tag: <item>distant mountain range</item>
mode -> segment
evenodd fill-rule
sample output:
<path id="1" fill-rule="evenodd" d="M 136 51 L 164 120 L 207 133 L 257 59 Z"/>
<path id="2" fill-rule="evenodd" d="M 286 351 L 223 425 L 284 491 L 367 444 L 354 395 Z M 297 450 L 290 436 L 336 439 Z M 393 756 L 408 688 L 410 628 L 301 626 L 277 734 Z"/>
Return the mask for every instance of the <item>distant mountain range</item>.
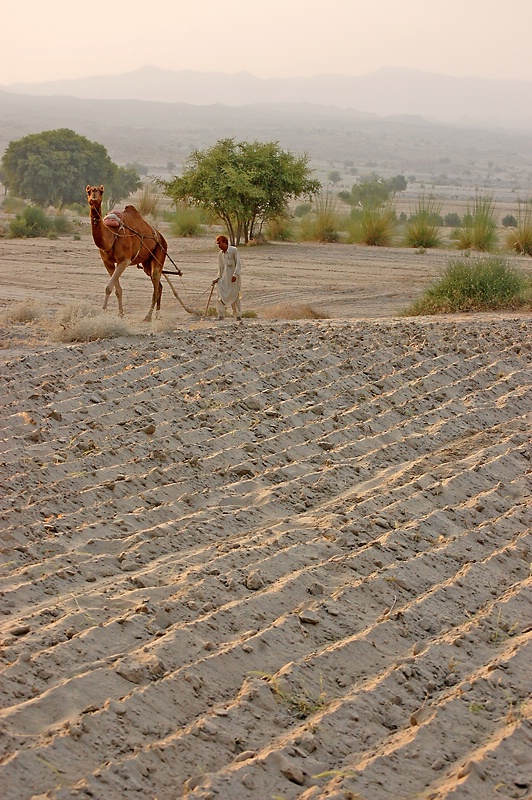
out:
<path id="1" fill-rule="evenodd" d="M 62 128 L 69 128 L 105 146 L 113 160 L 119 164 L 138 163 L 159 175 L 170 172 L 185 160 L 193 149 L 202 149 L 225 137 L 234 137 L 240 140 L 278 141 L 283 148 L 308 154 L 313 163 L 327 165 L 343 163 L 347 181 L 353 167 L 361 171 L 376 170 L 382 174 L 399 174 L 425 176 L 424 180 L 467 181 L 484 185 L 490 172 L 494 182 L 521 186 L 530 185 L 532 170 L 531 134 L 529 130 L 466 125 L 429 121 L 421 117 L 404 115 L 383 117 L 350 109 L 307 103 L 259 103 L 230 107 L 222 104 L 200 105 L 140 100 L 86 99 L 64 96 L 37 96 L 0 91 L 0 156 L 9 142 L 31 133 Z"/>
<path id="2" fill-rule="evenodd" d="M 433 121 L 475 126 L 482 125 L 509 128 L 532 129 L 532 82 L 451 77 L 438 74 L 390 67 L 360 76 L 321 74 L 310 77 L 260 79 L 246 72 L 234 74 L 163 70 L 152 66 L 146 66 L 136 71 L 123 74 L 63 80 L 33 84 L 17 83 L 0 87 L 4 92 L 36 96 L 64 96 L 87 99 L 112 100 L 140 100 L 170 103 L 184 103 L 201 106 L 215 104 L 234 107 L 252 104 L 285 104 L 308 103 L 353 110 L 366 114 L 383 116 L 416 115 Z"/>

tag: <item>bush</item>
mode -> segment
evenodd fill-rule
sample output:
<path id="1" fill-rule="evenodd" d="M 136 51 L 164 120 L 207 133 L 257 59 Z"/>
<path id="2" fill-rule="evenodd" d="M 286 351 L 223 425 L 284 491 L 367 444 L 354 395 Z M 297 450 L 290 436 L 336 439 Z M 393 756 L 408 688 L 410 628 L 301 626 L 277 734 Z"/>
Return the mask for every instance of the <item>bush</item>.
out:
<path id="1" fill-rule="evenodd" d="M 2 206 L 5 212 L 9 214 L 21 214 L 26 206 L 26 201 L 16 197 L 8 196 L 3 200 Z"/>
<path id="2" fill-rule="evenodd" d="M 302 203 L 297 205 L 294 211 L 294 217 L 300 218 L 304 216 L 309 213 L 312 209 L 312 203 Z"/>
<path id="3" fill-rule="evenodd" d="M 441 215 L 441 204 L 432 199 L 423 197 L 418 202 L 417 207 L 406 225 L 404 237 L 404 244 L 409 247 L 424 248 L 433 248 L 441 246 L 441 238 L 439 230 Z"/>
<path id="4" fill-rule="evenodd" d="M 449 212 L 451 213 L 446 214 L 443 220 L 444 227 L 461 227 L 462 221 L 458 213 L 454 212 Z"/>
<path id="5" fill-rule="evenodd" d="M 295 237 L 294 227 L 290 218 L 288 217 L 279 217 L 274 219 L 269 220 L 266 227 L 265 234 L 267 239 L 275 241 L 293 241 Z"/>
<path id="6" fill-rule="evenodd" d="M 532 199 L 519 203 L 518 219 L 516 221 L 515 230 L 508 233 L 506 243 L 508 248 L 522 255 L 527 255 L 532 256 Z"/>
<path id="7" fill-rule="evenodd" d="M 503 218 L 501 222 L 502 222 L 503 227 L 517 227 L 517 221 L 516 217 L 510 214 L 509 214 L 504 217 Z"/>
<path id="8" fill-rule="evenodd" d="M 171 217 L 171 231 L 175 236 L 184 237 L 194 237 L 201 233 L 204 222 L 204 213 L 199 209 L 184 202 L 176 204 L 176 210 Z"/>
<path id="9" fill-rule="evenodd" d="M 387 205 L 383 207 L 368 206 L 362 209 L 359 213 L 355 213 L 352 217 L 352 223 L 350 227 L 349 241 L 372 246 L 392 246 L 396 228 L 396 217 L 394 209 L 392 205 Z"/>
<path id="10" fill-rule="evenodd" d="M 52 227 L 56 234 L 67 234 L 72 232 L 73 228 L 72 222 L 64 215 L 61 214 L 51 219 L 51 223 Z"/>
<path id="11" fill-rule="evenodd" d="M 301 218 L 300 229 L 300 236 L 303 241 L 316 241 L 326 243 L 334 243 L 339 241 L 340 216 L 335 202 L 331 195 L 327 193 L 318 197 L 312 212 Z"/>
<path id="12" fill-rule="evenodd" d="M 455 238 L 460 249 L 472 249 L 484 252 L 492 252 L 498 243 L 496 230 L 497 226 L 495 218 L 495 211 L 493 198 L 487 197 L 477 197 L 472 210 L 468 209 L 461 228 L 457 229 Z"/>
<path id="13" fill-rule="evenodd" d="M 137 209 L 142 216 L 151 216 L 155 218 L 157 215 L 159 203 L 159 196 L 153 186 L 146 184 L 140 191 L 138 198 L 135 201 Z"/>
<path id="14" fill-rule="evenodd" d="M 474 259 L 451 259 L 441 278 L 426 291 L 420 300 L 413 303 L 404 314 L 411 315 L 466 312 L 490 310 L 512 309 L 525 305 L 531 305 L 532 289 L 530 278 L 517 269 L 509 265 L 502 256 L 485 256 Z"/>
<path id="15" fill-rule="evenodd" d="M 36 206 L 29 205 L 24 208 L 23 213 L 10 222 L 10 232 L 12 238 L 33 238 L 47 235 L 52 226 L 51 222 L 42 209 Z"/>

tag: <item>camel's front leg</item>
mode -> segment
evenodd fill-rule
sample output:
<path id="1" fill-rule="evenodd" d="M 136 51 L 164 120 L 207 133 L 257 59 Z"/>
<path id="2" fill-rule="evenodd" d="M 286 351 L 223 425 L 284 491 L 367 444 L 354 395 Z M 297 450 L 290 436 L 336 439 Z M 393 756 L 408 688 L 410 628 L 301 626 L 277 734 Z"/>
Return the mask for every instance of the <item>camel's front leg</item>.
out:
<path id="1" fill-rule="evenodd" d="M 124 312 L 122 302 L 122 288 L 119 282 L 119 279 L 129 264 L 129 260 L 118 262 L 112 273 L 108 270 L 111 275 L 111 279 L 105 287 L 105 296 L 103 308 L 106 311 L 111 292 L 115 291 L 118 303 L 119 316 L 123 318 Z"/>

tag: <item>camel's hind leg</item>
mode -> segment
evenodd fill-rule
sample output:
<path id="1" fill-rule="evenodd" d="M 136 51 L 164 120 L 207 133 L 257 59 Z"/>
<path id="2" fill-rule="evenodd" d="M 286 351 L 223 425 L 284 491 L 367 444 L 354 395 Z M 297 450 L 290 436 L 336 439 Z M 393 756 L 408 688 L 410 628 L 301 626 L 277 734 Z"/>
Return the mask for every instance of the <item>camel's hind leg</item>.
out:
<path id="1" fill-rule="evenodd" d="M 143 321 L 147 322 L 151 322 L 154 309 L 156 309 L 156 316 L 158 316 L 161 307 L 162 287 L 161 279 L 164 259 L 165 254 L 161 252 L 160 248 L 156 248 L 153 259 L 143 264 L 144 271 L 151 276 L 153 287 L 152 300 L 150 309 Z"/>

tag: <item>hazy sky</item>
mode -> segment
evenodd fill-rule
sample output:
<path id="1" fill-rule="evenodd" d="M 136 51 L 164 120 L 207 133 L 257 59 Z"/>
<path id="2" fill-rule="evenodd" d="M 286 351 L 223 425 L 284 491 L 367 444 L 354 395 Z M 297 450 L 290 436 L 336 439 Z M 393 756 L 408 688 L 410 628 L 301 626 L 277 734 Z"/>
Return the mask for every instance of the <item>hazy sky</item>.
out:
<path id="1" fill-rule="evenodd" d="M 166 69 L 233 72 L 246 71 L 263 78 L 278 76 L 307 76 L 323 73 L 359 75 L 387 66 L 399 66 L 450 75 L 532 80 L 530 38 L 532 27 L 532 0 L 262 0 L 116 0 L 84 2 L 77 0 L 5 0 L 1 16 L 0 83 L 33 82 L 128 72 L 149 64 Z"/>

